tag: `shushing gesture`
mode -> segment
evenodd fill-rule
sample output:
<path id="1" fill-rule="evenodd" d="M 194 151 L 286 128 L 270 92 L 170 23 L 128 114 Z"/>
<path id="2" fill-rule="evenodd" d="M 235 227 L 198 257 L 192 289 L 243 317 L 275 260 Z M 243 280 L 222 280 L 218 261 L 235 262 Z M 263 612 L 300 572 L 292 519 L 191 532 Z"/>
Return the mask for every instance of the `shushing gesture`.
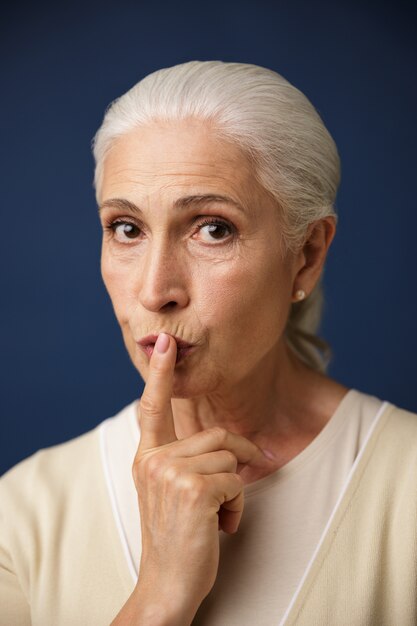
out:
<path id="1" fill-rule="evenodd" d="M 182 440 L 176 438 L 171 402 L 177 348 L 175 339 L 161 332 L 150 361 L 149 375 L 140 404 L 140 443 L 133 465 L 133 476 L 138 496 L 141 520 L 142 552 L 138 582 L 135 591 L 119 615 L 127 620 L 113 623 L 121 624 L 185 626 L 190 624 L 199 606 L 215 582 L 219 560 L 219 528 L 228 533 L 237 532 L 243 511 L 243 480 L 237 471 L 239 465 L 265 465 L 266 458 L 257 446 L 245 438 L 219 427 L 202 431 Z"/>

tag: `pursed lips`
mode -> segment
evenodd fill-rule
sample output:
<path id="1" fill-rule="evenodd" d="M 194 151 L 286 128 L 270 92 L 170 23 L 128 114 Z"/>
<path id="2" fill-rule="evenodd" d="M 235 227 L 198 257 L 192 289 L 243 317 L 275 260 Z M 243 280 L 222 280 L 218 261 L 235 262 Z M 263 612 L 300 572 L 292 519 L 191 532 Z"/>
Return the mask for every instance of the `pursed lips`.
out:
<path id="1" fill-rule="evenodd" d="M 175 336 L 173 336 L 177 344 L 177 348 L 176 363 L 178 363 L 186 357 L 196 346 L 187 342 Z M 148 357 L 150 359 L 154 350 L 154 348 L 158 335 L 149 335 L 140 339 L 137 344 L 141 349 Z"/>

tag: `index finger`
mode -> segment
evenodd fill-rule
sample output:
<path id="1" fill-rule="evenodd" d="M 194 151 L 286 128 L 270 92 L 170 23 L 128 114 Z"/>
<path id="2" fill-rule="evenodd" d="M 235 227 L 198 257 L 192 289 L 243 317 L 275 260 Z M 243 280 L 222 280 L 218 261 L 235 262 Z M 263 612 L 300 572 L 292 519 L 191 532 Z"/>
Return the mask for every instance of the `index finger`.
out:
<path id="1" fill-rule="evenodd" d="M 165 333 L 160 333 L 156 342 L 150 361 L 149 375 L 140 402 L 140 426 L 141 436 L 139 450 L 145 450 L 167 444 L 177 440 L 174 425 L 171 402 L 174 372 L 176 360 L 177 347 L 175 339 Z"/>

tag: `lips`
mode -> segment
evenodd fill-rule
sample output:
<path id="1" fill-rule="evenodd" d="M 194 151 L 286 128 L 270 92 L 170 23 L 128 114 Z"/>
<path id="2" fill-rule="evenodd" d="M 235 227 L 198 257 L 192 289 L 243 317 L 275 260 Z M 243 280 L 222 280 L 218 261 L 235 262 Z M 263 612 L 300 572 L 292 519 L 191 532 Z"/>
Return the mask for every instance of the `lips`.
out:
<path id="1" fill-rule="evenodd" d="M 149 335 L 142 338 L 136 343 L 148 357 L 150 359 L 154 350 L 154 347 L 158 337 L 158 335 Z M 177 344 L 177 348 L 176 363 L 181 361 L 192 351 L 195 346 L 175 336 L 174 337 Z"/>

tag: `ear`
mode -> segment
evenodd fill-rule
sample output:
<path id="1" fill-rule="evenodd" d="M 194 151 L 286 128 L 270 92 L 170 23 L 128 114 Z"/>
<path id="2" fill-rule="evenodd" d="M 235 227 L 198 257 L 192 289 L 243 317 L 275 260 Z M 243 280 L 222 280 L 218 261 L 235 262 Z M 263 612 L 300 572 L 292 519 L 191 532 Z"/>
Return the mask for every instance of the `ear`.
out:
<path id="1" fill-rule="evenodd" d="M 313 290 L 323 270 L 324 265 L 328 250 L 336 232 L 336 221 L 333 216 L 329 216 L 316 221 L 309 225 L 304 243 L 298 254 L 296 255 L 295 274 L 293 281 L 293 294 L 292 301 L 295 302 L 303 299 L 309 295 Z M 301 289 L 306 295 L 300 294 Z M 298 291 L 299 297 L 296 296 Z"/>

